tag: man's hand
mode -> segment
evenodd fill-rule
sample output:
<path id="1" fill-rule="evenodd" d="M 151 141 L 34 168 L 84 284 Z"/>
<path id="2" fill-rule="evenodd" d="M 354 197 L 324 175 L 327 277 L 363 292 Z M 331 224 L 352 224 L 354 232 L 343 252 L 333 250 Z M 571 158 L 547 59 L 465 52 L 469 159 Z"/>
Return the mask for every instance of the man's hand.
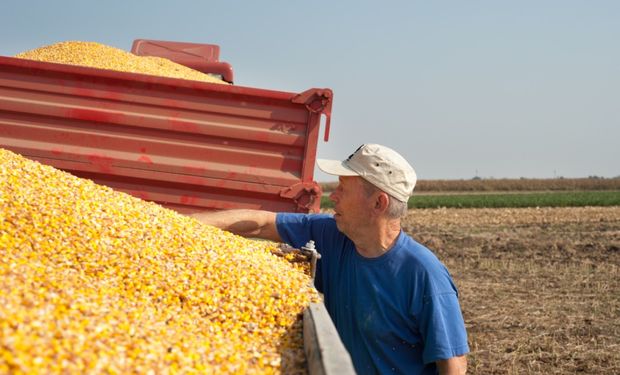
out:
<path id="1" fill-rule="evenodd" d="M 437 366 L 439 374 L 444 375 L 462 375 L 466 374 L 467 368 L 467 361 L 464 355 L 450 358 L 449 359 L 436 361 Z"/>

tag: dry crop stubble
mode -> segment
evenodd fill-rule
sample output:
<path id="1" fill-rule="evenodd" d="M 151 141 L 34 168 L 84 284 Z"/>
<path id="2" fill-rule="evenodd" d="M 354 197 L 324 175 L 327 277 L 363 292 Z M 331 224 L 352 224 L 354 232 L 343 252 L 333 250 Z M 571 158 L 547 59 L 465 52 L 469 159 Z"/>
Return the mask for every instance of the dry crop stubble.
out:
<path id="1" fill-rule="evenodd" d="M 411 210 L 402 225 L 413 237 L 429 246 L 449 268 L 459 289 L 472 352 L 469 357 L 471 374 L 583 373 L 587 374 L 620 373 L 620 207 L 582 207 L 584 208 L 459 209 Z"/>

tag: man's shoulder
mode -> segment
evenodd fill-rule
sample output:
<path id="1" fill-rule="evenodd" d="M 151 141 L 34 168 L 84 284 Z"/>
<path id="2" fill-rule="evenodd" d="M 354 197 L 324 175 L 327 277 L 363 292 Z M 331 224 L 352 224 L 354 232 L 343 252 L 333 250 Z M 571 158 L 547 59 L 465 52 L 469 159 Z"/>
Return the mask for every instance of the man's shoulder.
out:
<path id="1" fill-rule="evenodd" d="M 444 268 L 444 266 L 432 250 L 423 244 L 420 243 L 403 231 L 401 234 L 404 237 L 398 241 L 402 249 L 401 254 L 403 261 L 415 266 L 421 270 L 429 271 L 433 271 L 439 268 Z"/>
<path id="2" fill-rule="evenodd" d="M 428 247 L 421 243 L 416 240 L 404 231 L 401 231 L 400 237 L 398 241 L 398 245 L 404 250 L 403 254 L 408 257 L 421 260 L 427 260 L 427 258 L 433 258 L 437 259 L 434 253 Z"/>

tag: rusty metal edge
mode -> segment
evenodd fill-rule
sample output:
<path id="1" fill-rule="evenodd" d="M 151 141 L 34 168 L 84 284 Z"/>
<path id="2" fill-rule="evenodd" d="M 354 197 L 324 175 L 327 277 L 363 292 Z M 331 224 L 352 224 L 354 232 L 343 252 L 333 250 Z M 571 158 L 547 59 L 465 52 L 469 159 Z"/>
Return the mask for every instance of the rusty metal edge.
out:
<path id="1" fill-rule="evenodd" d="M 352 375 L 356 374 L 349 354 L 344 346 L 328 313 L 323 303 L 312 303 L 309 307 L 304 310 L 303 319 L 303 326 L 304 348 L 308 365 L 308 370 L 310 375 Z"/>

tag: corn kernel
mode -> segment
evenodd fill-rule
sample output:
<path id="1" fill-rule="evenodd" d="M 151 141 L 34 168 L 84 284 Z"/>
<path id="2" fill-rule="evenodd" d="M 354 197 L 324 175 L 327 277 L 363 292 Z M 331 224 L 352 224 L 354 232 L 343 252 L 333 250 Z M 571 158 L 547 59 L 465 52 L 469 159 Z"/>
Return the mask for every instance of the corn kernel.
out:
<path id="1" fill-rule="evenodd" d="M 250 373 L 303 373 L 305 364 L 303 355 L 301 313 L 310 302 L 319 300 L 318 294 L 311 286 L 306 267 L 275 255 L 276 244 L 266 241 L 255 241 L 236 236 L 159 206 L 27 159 L 7 150 L 0 149 L 0 372 L 19 373 Z"/>
<path id="2" fill-rule="evenodd" d="M 228 83 L 210 75 L 194 70 L 161 57 L 149 56 L 137 56 L 117 48 L 94 42 L 72 41 L 65 41 L 42 47 L 33 50 L 20 53 L 13 57 L 17 58 L 74 65 L 119 71 L 146 74 L 165 77 L 193 80 L 224 84 Z"/>

